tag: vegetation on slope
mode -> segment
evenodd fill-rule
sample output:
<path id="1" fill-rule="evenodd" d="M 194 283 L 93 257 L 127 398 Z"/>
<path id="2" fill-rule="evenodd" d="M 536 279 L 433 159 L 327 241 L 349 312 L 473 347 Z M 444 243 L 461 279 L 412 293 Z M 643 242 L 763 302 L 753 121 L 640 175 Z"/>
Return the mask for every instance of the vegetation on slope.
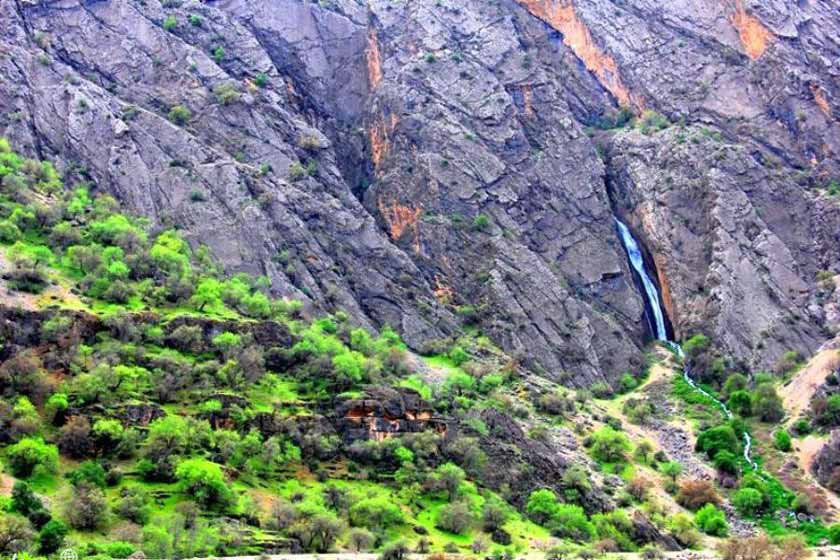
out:
<path id="1" fill-rule="evenodd" d="M 422 365 L 410 359 L 399 337 L 387 327 L 378 335 L 352 326 L 343 312 L 308 320 L 298 302 L 272 299 L 267 278 L 223 275 L 205 248 L 191 249 L 176 231 L 155 229 L 142 219 L 124 215 L 109 196 L 93 196 L 89 184 L 64 185 L 51 164 L 21 158 L 0 139 L 0 263 L 7 292 L 0 310 L 9 335 L 0 348 L 0 448 L 5 473 L 0 481 L 0 553 L 23 551 L 42 556 L 71 545 L 81 553 L 122 559 L 140 550 L 151 557 L 230 555 L 276 550 L 325 552 L 335 550 L 490 552 L 505 557 L 543 542 L 553 554 L 640 550 L 652 536 L 639 534 L 637 513 L 685 546 L 699 546 L 698 530 L 719 537 L 729 533 L 718 488 L 684 477 L 682 466 L 645 441 L 630 441 L 617 418 L 609 417 L 590 431 L 589 392 L 573 394 L 550 383 L 535 389 L 517 377 L 516 367 L 475 331 L 433 348 Z M 594 511 L 586 497 L 596 490 L 590 473 L 578 464 L 565 469 L 560 492 L 538 487 L 523 497 L 486 484 L 488 460 L 481 442 L 493 437 L 480 412 L 503 409 L 528 427 L 528 439 L 548 442 L 554 430 L 575 431 L 599 472 L 619 477 L 619 487 L 608 491 L 618 509 Z M 759 520 L 776 534 L 789 531 L 772 524 L 774 511 L 796 507 L 798 498 L 765 473 L 750 474 L 737 454 L 740 433 L 751 426 L 740 419 L 723 423 L 714 404 L 677 380 L 674 391 L 692 407 L 702 428 L 697 447 L 723 474 L 741 477 L 736 489 L 722 492 L 745 518 Z M 447 414 L 457 434 L 445 437 L 431 429 L 385 434 L 350 434 L 337 428 L 336 410 L 363 405 L 373 386 L 424 399 L 434 414 Z M 771 381 L 756 379 L 751 387 L 736 374 L 722 379 L 729 366 L 707 357 L 709 342 L 698 339 L 686 345 L 693 369 L 743 417 L 775 422 L 780 412 Z M 626 417 L 643 422 L 651 413 L 650 405 L 630 396 L 624 402 Z M 670 490 L 684 511 L 670 511 L 650 489 L 651 481 Z M 828 533 L 816 522 L 798 527 L 813 543 Z M 619 392 L 631 393 L 647 375 L 622 377 Z M 611 396 L 613 387 L 593 386 L 596 397 Z M 483 363 L 472 359 L 480 353 L 495 358 Z"/>

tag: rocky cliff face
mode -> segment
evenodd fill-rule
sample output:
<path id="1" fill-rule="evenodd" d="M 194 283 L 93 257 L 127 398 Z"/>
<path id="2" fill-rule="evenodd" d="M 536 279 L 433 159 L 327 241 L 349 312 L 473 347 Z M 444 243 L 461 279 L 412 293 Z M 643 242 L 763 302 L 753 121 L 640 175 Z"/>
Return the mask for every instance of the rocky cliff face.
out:
<path id="1" fill-rule="evenodd" d="M 740 359 L 763 368 L 788 348 L 811 352 L 826 336 L 824 306 L 815 278 L 819 271 L 838 271 L 838 205 L 823 190 L 839 175 L 840 15 L 829 2 L 594 0 L 330 1 L 41 0 L 0 0 L 0 132 L 26 153 L 63 160 L 65 176 L 109 194 L 162 227 L 178 227 L 194 244 L 206 243 L 231 271 L 242 270 L 268 275 L 276 292 L 323 308 L 346 308 L 360 324 L 394 325 L 413 348 L 456 331 L 461 316 L 476 311 L 483 330 L 538 372 L 582 387 L 638 366 L 647 335 L 641 302 L 612 222 L 613 211 L 626 220 L 651 254 L 675 330 L 680 336 L 704 329 Z M 592 133 L 591 128 L 616 114 L 620 106 L 664 114 L 640 130 Z"/>

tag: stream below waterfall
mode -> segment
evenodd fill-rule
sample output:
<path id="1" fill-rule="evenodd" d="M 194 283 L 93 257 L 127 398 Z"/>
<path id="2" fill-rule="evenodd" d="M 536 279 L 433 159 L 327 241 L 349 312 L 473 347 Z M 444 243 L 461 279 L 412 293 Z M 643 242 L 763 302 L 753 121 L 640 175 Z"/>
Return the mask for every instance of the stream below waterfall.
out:
<path id="1" fill-rule="evenodd" d="M 651 327 L 658 340 L 663 342 L 673 349 L 683 363 L 683 377 L 688 384 L 715 402 L 722 410 L 727 419 L 732 419 L 732 414 L 726 404 L 702 388 L 691 377 L 682 348 L 676 341 L 669 339 L 666 326 L 658 288 L 648 275 L 640 246 L 626 225 L 617 218 L 614 217 L 620 237 L 627 252 L 631 265 L 638 275 L 642 285 L 647 303 L 652 315 Z M 752 438 L 745 430 L 744 435 L 744 459 L 755 469 L 759 468 L 751 456 Z"/>

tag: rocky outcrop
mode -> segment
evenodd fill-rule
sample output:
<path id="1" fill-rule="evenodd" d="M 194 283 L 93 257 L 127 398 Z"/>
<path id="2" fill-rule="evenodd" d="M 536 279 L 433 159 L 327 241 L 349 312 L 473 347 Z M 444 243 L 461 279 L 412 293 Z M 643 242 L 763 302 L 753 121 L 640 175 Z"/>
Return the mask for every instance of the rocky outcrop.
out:
<path id="1" fill-rule="evenodd" d="M 649 543 L 653 543 L 668 551 L 682 550 L 683 546 L 672 536 L 661 532 L 642 512 L 635 510 L 632 517 L 633 531 L 633 537 L 636 542 L 644 544 Z"/>
<path id="2" fill-rule="evenodd" d="M 836 205 L 820 191 L 838 175 L 840 72 L 840 15 L 826 2 L 773 3 L 634 0 L 524 0 L 441 2 L 257 0 L 180 1 L 138 0 L 0 0 L 0 130 L 22 152 L 61 161 L 68 182 L 85 181 L 161 227 L 177 227 L 194 245 L 207 244 L 228 270 L 266 274 L 274 292 L 325 309 L 343 308 L 362 326 L 392 325 L 414 350 L 457 331 L 460 308 L 473 308 L 482 330 L 537 373 L 578 386 L 615 381 L 621 373 L 641 367 L 641 350 L 648 337 L 642 305 L 611 221 L 616 206 L 654 258 L 673 325 L 679 334 L 703 330 L 715 335 L 731 354 L 758 367 L 790 348 L 809 353 L 826 337 L 812 285 L 817 270 L 837 271 Z M 721 136 L 720 147 L 704 137 L 677 150 L 668 192 L 651 184 L 676 132 L 643 135 L 625 131 L 603 142 L 609 157 L 605 167 L 588 126 L 601 125 L 623 104 L 635 111 L 655 110 L 693 130 Z"/>
<path id="3" fill-rule="evenodd" d="M 818 276 L 840 264 L 840 206 L 818 193 L 808 176 L 774 165 L 771 160 L 704 127 L 674 125 L 660 132 L 623 131 L 608 138 L 609 180 L 618 211 L 643 238 L 657 271 L 665 305 L 679 339 L 701 331 L 712 335 L 723 348 L 755 369 L 771 369 L 785 351 L 794 350 L 810 356 L 831 333 L 827 330 L 825 305 L 832 300 L 824 298 Z"/>
<path id="4" fill-rule="evenodd" d="M 154 403 L 130 403 L 117 406 L 115 414 L 125 426 L 147 426 L 154 421 L 165 416 L 166 412 L 158 405 Z"/>
<path id="5" fill-rule="evenodd" d="M 836 492 L 840 492 L 840 430 L 833 430 L 827 443 L 821 447 L 818 453 L 814 459 L 811 467 L 812 473 L 820 484 L 832 491 Z"/>
<path id="6" fill-rule="evenodd" d="M 345 443 L 351 443 L 360 440 L 368 440 L 381 441 L 408 433 L 414 433 L 431 430 L 441 435 L 446 435 L 447 423 L 445 419 L 437 415 L 431 406 L 414 391 L 406 389 L 394 389 L 383 387 L 372 387 L 365 390 L 363 398 L 346 400 L 338 405 L 335 412 L 335 421 L 337 429 Z"/>
<path id="7" fill-rule="evenodd" d="M 490 435 L 480 439 L 480 444 L 488 459 L 487 465 L 504 465 L 504 468 L 487 468 L 482 479 L 489 487 L 508 492 L 512 502 L 523 508 L 531 491 L 543 488 L 551 489 L 558 495 L 564 495 L 563 474 L 571 465 L 576 464 L 591 472 L 595 467 L 583 449 L 579 447 L 574 437 L 557 437 L 534 439 L 527 437 L 522 427 L 511 415 L 494 408 L 489 408 L 481 412 L 481 419 L 487 427 Z M 601 476 L 593 474 L 590 480 L 591 490 L 581 493 L 581 503 L 589 513 L 610 511 L 614 506 L 612 500 L 603 490 Z"/>

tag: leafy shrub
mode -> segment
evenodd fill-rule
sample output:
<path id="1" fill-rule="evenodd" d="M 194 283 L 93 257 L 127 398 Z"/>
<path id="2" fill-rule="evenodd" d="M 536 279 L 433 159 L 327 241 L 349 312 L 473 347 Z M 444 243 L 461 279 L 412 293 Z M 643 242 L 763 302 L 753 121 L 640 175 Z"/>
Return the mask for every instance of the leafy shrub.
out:
<path id="1" fill-rule="evenodd" d="M 174 30 L 178 26 L 178 22 L 177 18 L 173 15 L 168 15 L 163 21 L 162 25 L 163 29 L 170 32 Z"/>
<path id="2" fill-rule="evenodd" d="M 0 242 L 5 243 L 13 243 L 21 239 L 22 233 L 16 224 L 8 220 L 0 220 Z"/>
<path id="3" fill-rule="evenodd" d="M 711 482 L 704 480 L 686 480 L 681 485 L 678 493 L 676 497 L 677 502 L 684 507 L 690 510 L 695 511 L 708 504 L 720 504 L 720 499 Z"/>
<path id="4" fill-rule="evenodd" d="M 714 466 L 720 471 L 726 473 L 733 474 L 733 475 L 738 473 L 738 458 L 734 453 L 724 450 L 716 452 L 713 461 Z"/>
<path id="5" fill-rule="evenodd" d="M 620 392 L 625 393 L 632 391 L 637 388 L 639 383 L 633 375 L 629 373 L 624 373 L 619 381 L 619 388 Z"/>
<path id="6" fill-rule="evenodd" d="M 695 515 L 695 522 L 700 529 L 705 533 L 713 536 L 724 537 L 728 534 L 728 524 L 723 512 L 710 503 L 699 509 Z"/>
<path id="7" fill-rule="evenodd" d="M 747 390 L 748 384 L 747 377 L 740 373 L 732 373 L 726 380 L 722 388 L 721 393 L 724 398 L 729 398 L 737 391 Z"/>
<path id="8" fill-rule="evenodd" d="M 592 539 L 595 533 L 595 527 L 587 518 L 583 509 L 579 506 L 571 504 L 559 504 L 549 520 L 548 525 L 553 535 L 563 538 L 567 538 L 579 541 L 588 541 Z"/>
<path id="9" fill-rule="evenodd" d="M 213 92 L 216 98 L 219 103 L 226 106 L 234 103 L 239 100 L 241 95 L 235 83 L 231 82 L 224 82 L 219 84 L 214 88 Z"/>
<path id="10" fill-rule="evenodd" d="M 168 116 L 169 120 L 175 124 L 182 126 L 188 122 L 191 118 L 191 112 L 185 106 L 181 105 L 174 105 L 170 110 Z"/>
<path id="11" fill-rule="evenodd" d="M 490 226 L 490 220 L 485 214 L 479 214 L 474 217 L 473 223 L 473 229 L 477 231 L 486 231 Z"/>
<path id="12" fill-rule="evenodd" d="M 101 465 L 94 461 L 85 461 L 75 470 L 67 474 L 67 477 L 75 487 L 81 484 L 87 484 L 101 488 L 105 488 L 106 484 L 106 475 L 105 471 Z"/>
<path id="13" fill-rule="evenodd" d="M 104 552 L 106 556 L 115 559 L 123 559 L 127 558 L 135 552 L 135 547 L 130 543 L 123 541 L 115 541 L 104 544 Z"/>
<path id="14" fill-rule="evenodd" d="M 812 430 L 811 426 L 808 420 L 804 418 L 799 418 L 793 425 L 792 429 L 794 433 L 798 436 L 803 436 L 809 434 Z"/>
<path id="15" fill-rule="evenodd" d="M 786 430 L 778 430 L 774 436 L 774 444 L 777 449 L 783 452 L 790 452 L 792 449 L 791 437 Z"/>
<path id="16" fill-rule="evenodd" d="M 700 541 L 700 536 L 696 529 L 695 524 L 691 517 L 683 513 L 677 513 L 668 519 L 667 524 L 667 528 L 678 541 L 685 546 L 692 548 L 696 547 Z"/>
<path id="17" fill-rule="evenodd" d="M 453 362 L 456 366 L 460 366 L 469 360 L 470 358 L 469 354 L 465 351 L 463 347 L 459 346 L 455 346 L 449 351 L 448 356 Z"/>
<path id="18" fill-rule="evenodd" d="M 120 490 L 120 499 L 115 506 L 114 511 L 118 516 L 132 521 L 138 524 L 143 525 L 147 523 L 151 514 L 150 499 L 147 493 L 142 487 L 134 485 L 125 487 Z"/>

